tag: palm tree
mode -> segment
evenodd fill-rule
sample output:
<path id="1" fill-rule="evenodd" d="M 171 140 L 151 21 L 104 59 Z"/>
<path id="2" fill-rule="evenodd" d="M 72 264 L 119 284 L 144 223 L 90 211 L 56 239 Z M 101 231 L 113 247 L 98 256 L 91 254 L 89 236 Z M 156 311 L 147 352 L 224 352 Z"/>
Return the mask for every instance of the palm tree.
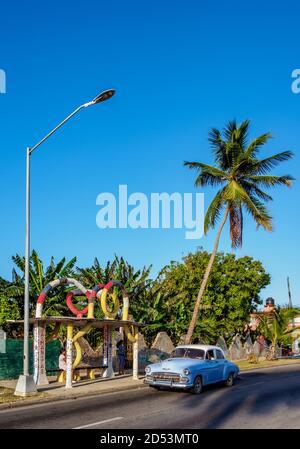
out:
<path id="1" fill-rule="evenodd" d="M 210 186 L 214 187 L 219 186 L 221 187 L 207 209 L 204 224 L 204 230 L 206 234 L 209 229 L 214 227 L 223 214 L 217 233 L 213 250 L 201 284 L 195 304 L 192 317 L 186 337 L 186 344 L 191 341 L 197 320 L 199 308 L 202 298 L 218 248 L 221 233 L 229 216 L 230 230 L 230 237 L 233 248 L 242 246 L 243 226 L 243 211 L 245 210 L 251 215 L 258 227 L 262 226 L 266 231 L 272 231 L 272 218 L 264 203 L 273 200 L 271 196 L 261 189 L 280 185 L 291 186 L 293 178 L 289 175 L 279 176 L 268 175 L 269 171 L 281 162 L 288 160 L 293 156 L 292 152 L 286 151 L 258 160 L 258 154 L 261 147 L 266 144 L 271 137 L 271 133 L 265 133 L 248 143 L 248 136 L 250 121 L 246 120 L 239 125 L 234 121 L 229 121 L 222 133 L 217 129 L 213 128 L 209 133 L 209 140 L 215 160 L 215 166 L 209 165 L 199 162 L 185 162 L 184 165 L 199 172 L 194 184 L 198 187 Z"/>

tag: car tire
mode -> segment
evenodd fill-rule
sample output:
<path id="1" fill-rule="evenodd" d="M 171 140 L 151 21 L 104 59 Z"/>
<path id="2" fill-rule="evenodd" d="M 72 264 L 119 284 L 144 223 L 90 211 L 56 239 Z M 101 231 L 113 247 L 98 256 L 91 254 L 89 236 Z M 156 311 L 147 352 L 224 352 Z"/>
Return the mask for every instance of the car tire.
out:
<path id="1" fill-rule="evenodd" d="M 192 386 L 191 392 L 194 394 L 200 394 L 202 391 L 202 380 L 200 376 L 196 376 L 196 377 L 194 381 L 193 388 Z"/>
<path id="2" fill-rule="evenodd" d="M 154 389 L 159 391 L 161 388 L 158 386 L 153 385 L 149 385 L 150 387 Z"/>
<path id="3" fill-rule="evenodd" d="M 224 383 L 224 384 L 226 387 L 230 387 L 233 386 L 234 381 L 234 377 L 233 373 L 230 373 Z"/>

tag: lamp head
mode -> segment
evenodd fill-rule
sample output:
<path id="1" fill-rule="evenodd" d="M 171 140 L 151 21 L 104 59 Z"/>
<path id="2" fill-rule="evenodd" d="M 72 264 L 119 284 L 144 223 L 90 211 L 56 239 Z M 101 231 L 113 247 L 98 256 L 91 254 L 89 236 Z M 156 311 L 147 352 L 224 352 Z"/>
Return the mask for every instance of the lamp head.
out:
<path id="1" fill-rule="evenodd" d="M 92 103 L 95 104 L 105 101 L 111 98 L 115 93 L 115 89 L 109 89 L 102 92 L 98 95 L 92 100 Z"/>

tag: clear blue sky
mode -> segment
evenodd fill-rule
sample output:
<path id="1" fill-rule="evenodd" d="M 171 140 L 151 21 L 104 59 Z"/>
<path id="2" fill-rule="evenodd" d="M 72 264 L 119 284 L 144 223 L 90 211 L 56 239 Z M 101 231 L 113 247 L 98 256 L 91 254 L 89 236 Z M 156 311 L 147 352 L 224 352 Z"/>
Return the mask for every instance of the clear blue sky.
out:
<path id="1" fill-rule="evenodd" d="M 212 161 L 206 134 L 212 126 L 221 127 L 234 116 L 238 121 L 248 118 L 253 121 L 252 137 L 271 130 L 275 138 L 264 151 L 266 155 L 286 149 L 295 151 L 295 160 L 281 165 L 279 173 L 297 176 L 299 171 L 299 150 L 300 96 L 291 92 L 291 71 L 300 67 L 299 34 L 300 6 L 298 1 L 262 2 L 176 0 L 143 2 L 135 0 L 85 1 L 12 1 L 1 4 L 0 29 L 0 67 L 7 73 L 7 93 L 0 95 L 0 144 L 1 154 L 0 177 L 1 213 L 0 232 L 0 275 L 9 278 L 12 270 L 11 255 L 24 252 L 25 147 L 32 145 L 78 105 L 90 99 L 101 90 L 110 87 L 117 88 L 117 94 L 112 100 L 82 112 L 37 151 L 32 158 L 32 245 L 46 263 L 52 254 L 57 258 L 78 256 L 78 266 L 88 266 L 96 256 L 104 263 L 116 253 L 125 257 L 136 267 L 153 264 L 153 275 L 165 264 L 201 246 L 208 250 L 212 249 L 215 231 L 198 241 L 184 239 L 184 230 L 101 230 L 96 227 L 96 196 L 103 191 L 116 192 L 119 184 L 128 184 L 129 192 L 194 192 L 194 173 L 183 167 L 183 160 Z M 263 298 L 272 295 L 278 303 L 287 303 L 286 276 L 290 276 L 294 302 L 300 304 L 299 257 L 299 181 L 292 189 L 280 188 L 273 192 L 274 202 L 269 206 L 275 218 L 275 232 L 270 234 L 256 228 L 248 217 L 245 224 L 244 246 L 237 256 L 247 254 L 261 260 L 272 277 L 272 283 L 262 294 Z M 227 229 L 222 237 L 220 249 L 230 251 Z M 205 191 L 206 207 L 213 193 Z"/>

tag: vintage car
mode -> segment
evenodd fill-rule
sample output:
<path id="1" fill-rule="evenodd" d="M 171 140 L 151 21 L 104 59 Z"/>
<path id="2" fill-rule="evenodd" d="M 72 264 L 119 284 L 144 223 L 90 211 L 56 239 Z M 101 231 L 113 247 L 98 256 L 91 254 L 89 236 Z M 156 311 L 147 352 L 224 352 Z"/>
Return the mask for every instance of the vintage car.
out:
<path id="1" fill-rule="evenodd" d="M 237 365 L 226 359 L 221 348 L 214 346 L 193 344 L 195 345 L 181 345 L 176 347 L 169 358 L 159 363 L 151 364 L 147 366 L 145 370 L 146 374 L 144 382 L 150 386 L 157 389 L 166 388 L 178 388 L 188 390 L 195 394 L 200 394 L 203 386 L 216 383 L 222 382 L 229 387 L 233 385 L 234 380 L 239 373 L 239 369 Z"/>

